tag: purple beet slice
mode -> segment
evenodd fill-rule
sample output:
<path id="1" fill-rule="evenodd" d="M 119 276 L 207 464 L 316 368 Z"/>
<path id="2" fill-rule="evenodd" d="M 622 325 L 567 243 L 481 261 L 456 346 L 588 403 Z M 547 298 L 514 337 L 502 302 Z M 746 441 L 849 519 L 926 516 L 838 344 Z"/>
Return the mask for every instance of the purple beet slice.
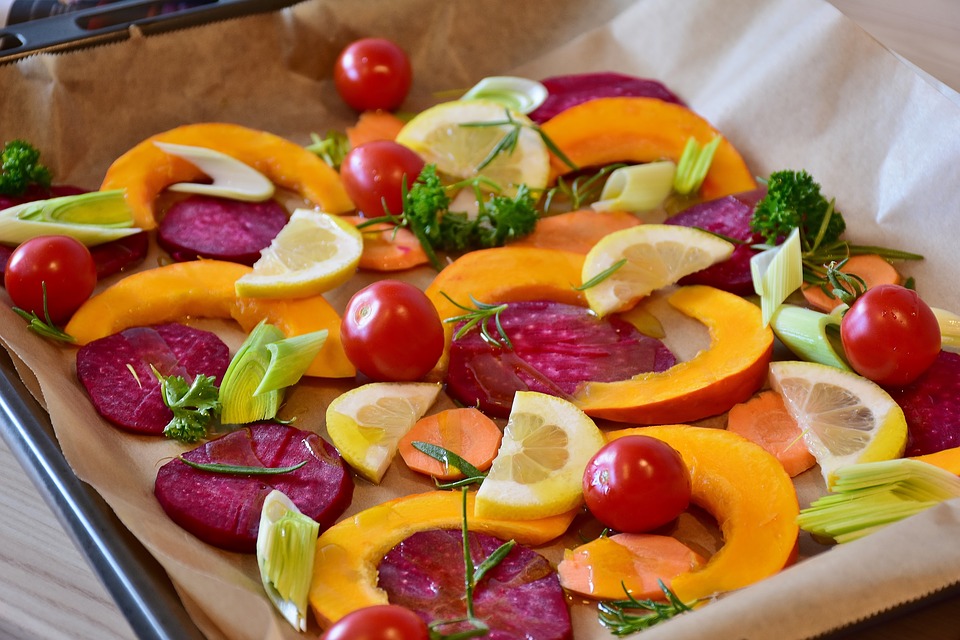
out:
<path id="1" fill-rule="evenodd" d="M 906 387 L 886 389 L 892 397 L 903 409 L 908 427 L 908 439 L 905 456 L 923 455 L 960 446 L 960 354 L 942 351 L 935 363 L 915 381 Z"/>
<path id="2" fill-rule="evenodd" d="M 166 212 L 158 226 L 158 243 L 177 261 L 187 261 L 199 258 L 217 259 L 251 265 L 260 257 L 260 251 L 266 248 L 287 222 L 288 216 L 286 209 L 276 201 L 246 202 L 207 196 L 192 196 L 174 204 Z"/>
<path id="3" fill-rule="evenodd" d="M 177 458 L 160 467 L 155 484 L 155 494 L 163 509 L 174 522 L 204 542 L 225 550 L 246 553 L 254 552 L 263 502 L 271 490 L 276 489 L 286 494 L 302 512 L 319 523 L 322 531 L 331 526 L 351 503 L 354 485 L 351 476 L 336 449 L 315 433 L 272 422 L 255 423 L 204 444 L 183 455 L 190 462 L 274 468 L 295 466 L 306 460 L 306 464 L 296 470 L 274 475 L 234 475 L 195 469 Z"/>
<path id="4" fill-rule="evenodd" d="M 699 284 L 712 286 L 742 296 L 754 294 L 750 263 L 751 257 L 757 253 L 749 245 L 763 242 L 762 236 L 753 232 L 749 226 L 755 206 L 766 194 L 765 187 L 754 190 L 724 197 L 697 204 L 667 219 L 667 224 L 699 228 L 747 243 L 737 245 L 730 258 L 698 272 L 685 277 L 678 282 L 683 285 Z"/>
<path id="5" fill-rule="evenodd" d="M 616 317 L 599 319 L 586 308 L 549 301 L 512 302 L 500 315 L 501 323 L 514 348 L 509 350 L 489 344 L 476 329 L 452 342 L 447 377 L 447 390 L 452 397 L 466 406 L 478 406 L 482 411 L 497 417 L 508 417 L 515 392 L 521 390 L 531 390 L 562 397 L 572 395 L 581 383 L 588 381 L 608 382 L 625 379 L 644 372 L 666 370 L 675 364 L 675 357 L 660 341 L 641 334 L 633 325 Z"/>
<path id="6" fill-rule="evenodd" d="M 549 77 L 541 81 L 548 91 L 548 96 L 542 105 L 528 115 L 535 122 L 542 123 L 569 108 L 596 98 L 613 97 L 639 97 L 654 98 L 685 106 L 682 100 L 659 81 L 610 72 L 597 72 Z"/>
<path id="7" fill-rule="evenodd" d="M 527 547 L 516 545 L 505 558 L 480 581 L 474 593 L 475 615 L 489 626 L 490 632 L 484 637 L 493 640 L 564 640 L 572 637 L 572 628 L 566 601 L 556 573 L 546 559 Z M 460 530 L 429 530 L 415 533 L 393 548 L 378 565 L 379 585 L 386 592 L 391 603 L 404 606 L 416 612 L 427 622 L 462 618 L 465 614 L 464 595 L 464 569 L 462 535 Z M 502 541 L 487 534 L 472 532 L 467 536 L 474 564 L 478 565 L 501 545 Z M 444 628 L 445 633 L 463 630 L 455 628 Z"/>
<path id="8" fill-rule="evenodd" d="M 200 374 L 222 379 L 230 360 L 229 348 L 213 333 L 175 323 L 150 327 L 132 328 L 86 344 L 77 353 L 77 375 L 99 414 L 120 428 L 138 433 L 160 435 L 173 416 L 161 397 L 159 383 L 150 366 L 164 375 L 180 375 L 189 380 Z"/>

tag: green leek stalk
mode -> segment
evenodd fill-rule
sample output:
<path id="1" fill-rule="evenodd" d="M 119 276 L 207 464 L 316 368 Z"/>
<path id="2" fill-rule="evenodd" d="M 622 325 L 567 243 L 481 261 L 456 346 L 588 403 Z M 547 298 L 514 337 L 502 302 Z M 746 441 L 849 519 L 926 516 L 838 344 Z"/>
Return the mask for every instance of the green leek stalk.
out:
<path id="1" fill-rule="evenodd" d="M 751 258 L 751 271 L 755 292 L 760 295 L 763 325 L 768 325 L 774 313 L 792 293 L 803 285 L 803 269 L 799 231 L 795 228 L 782 244 L 757 254 Z"/>
<path id="2" fill-rule="evenodd" d="M 56 234 L 71 236 L 89 247 L 138 233 L 141 229 L 133 227 L 133 214 L 126 201 L 122 190 L 92 192 L 25 203 L 0 211 L 0 242 L 7 244 L 18 244 L 37 236 Z"/>
<path id="3" fill-rule="evenodd" d="M 791 305 L 781 305 L 773 314 L 770 325 L 775 334 L 786 347 L 798 357 L 804 361 L 821 363 L 846 370 L 851 370 L 844 357 L 842 346 L 839 341 L 840 316 L 835 314 L 824 314 L 808 308 Z"/>
<path id="4" fill-rule="evenodd" d="M 932 308 L 940 327 L 942 346 L 943 349 L 953 351 L 960 351 L 960 315 L 938 308 Z"/>
<path id="5" fill-rule="evenodd" d="M 319 524 L 303 514 L 286 495 L 276 489 L 267 495 L 263 505 L 257 539 L 256 554 L 262 583 L 268 597 L 285 619 L 298 631 L 306 631 L 308 598 L 312 576 L 316 544 L 319 534 Z"/>
<path id="6" fill-rule="evenodd" d="M 648 214 L 639 216 L 644 222 L 661 222 L 666 217 L 661 206 L 673 190 L 674 176 L 676 172 L 676 165 L 670 161 L 661 161 L 621 167 L 613 171 L 606 181 L 599 200 L 590 206 L 597 211 L 627 211 L 639 214 Z"/>
<path id="7" fill-rule="evenodd" d="M 673 190 L 682 195 L 688 195 L 699 190 L 709 170 L 717 148 L 722 140 L 722 136 L 716 136 L 706 145 L 701 146 L 696 139 L 692 137 L 687 140 L 685 147 L 677 164 L 677 168 L 673 183 Z"/>

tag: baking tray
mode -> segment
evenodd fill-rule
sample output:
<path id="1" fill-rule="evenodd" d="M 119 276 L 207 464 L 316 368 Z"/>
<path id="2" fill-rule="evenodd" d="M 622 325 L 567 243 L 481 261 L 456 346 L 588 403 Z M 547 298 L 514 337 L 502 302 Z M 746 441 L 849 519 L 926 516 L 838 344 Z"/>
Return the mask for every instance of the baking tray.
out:
<path id="1" fill-rule="evenodd" d="M 272 11 L 294 4 L 299 0 L 188 0 L 181 2 L 171 11 L 171 3 L 163 0 L 122 0 L 110 4 L 56 15 L 0 28 L 0 64 L 10 62 L 38 52 L 57 52 L 129 39 L 132 25 L 146 34 L 163 32 L 245 15 Z"/>

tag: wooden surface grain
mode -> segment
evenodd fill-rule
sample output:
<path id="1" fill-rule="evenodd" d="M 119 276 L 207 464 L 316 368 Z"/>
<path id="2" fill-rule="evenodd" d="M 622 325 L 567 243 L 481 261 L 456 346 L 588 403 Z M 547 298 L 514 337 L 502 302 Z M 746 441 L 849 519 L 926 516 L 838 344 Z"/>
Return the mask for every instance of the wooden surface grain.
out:
<path id="1" fill-rule="evenodd" d="M 89 640 L 125 640 L 136 637 L 125 619 L 5 444 L 0 440 L 0 573 L 0 639 Z M 833 4 L 883 44 L 923 70 L 956 90 L 960 90 L 960 1 L 949 0 L 831 0 Z M 874 627 L 849 633 L 848 637 L 863 640 L 890 640 L 902 638 L 925 640 L 957 640 L 960 636 L 960 598 L 953 598 Z"/>

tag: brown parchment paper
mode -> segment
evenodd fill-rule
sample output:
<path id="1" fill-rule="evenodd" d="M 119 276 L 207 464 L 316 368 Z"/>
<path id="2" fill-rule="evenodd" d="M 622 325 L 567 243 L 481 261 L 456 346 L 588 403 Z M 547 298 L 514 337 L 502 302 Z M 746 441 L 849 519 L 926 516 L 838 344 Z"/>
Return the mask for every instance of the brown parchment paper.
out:
<path id="1" fill-rule="evenodd" d="M 848 222 L 848 235 L 859 243 L 895 246 L 925 254 L 925 262 L 905 267 L 931 305 L 960 311 L 952 253 L 960 227 L 960 108 L 948 90 L 928 82 L 825 3 L 815 0 L 624 0 L 586 3 L 575 0 L 447 0 L 312 0 L 281 11 L 146 38 L 134 31 L 130 41 L 58 55 L 39 55 L 0 68 L 0 138 L 25 137 L 40 147 L 59 180 L 95 189 L 113 158 L 149 135 L 189 122 L 226 121 L 266 129 L 306 144 L 311 133 L 344 126 L 355 118 L 334 93 L 329 71 L 338 51 L 351 40 L 368 34 L 394 38 L 412 54 L 416 86 L 406 106 L 412 110 L 435 102 L 434 92 L 467 87 L 485 75 L 515 73 L 533 77 L 592 70 L 614 70 L 662 79 L 733 142 L 758 176 L 780 168 L 807 168 L 836 199 Z M 198 625 L 211 638 L 296 638 L 263 597 L 253 558 L 218 551 L 193 539 L 166 518 L 151 494 L 157 467 L 182 449 L 175 443 L 121 433 L 98 418 L 75 379 L 74 352 L 39 340 L 4 304 L 0 306 L 0 338 L 50 413 L 61 447 L 78 476 L 99 491 L 121 519 L 167 570 Z M 960 505 L 956 500 L 858 542 L 828 550 L 802 538 L 801 561 L 776 576 L 644 634 L 652 638 L 807 638 L 960 581 Z M 300 427 L 323 431 L 323 409 L 349 383 L 308 381 L 290 394 L 283 416 L 296 416 Z M 350 514 L 390 496 L 429 488 L 397 463 L 379 488 L 359 481 Z M 576 638 L 605 638 L 591 607 L 573 606 Z M 802 504 L 824 490 L 815 470 L 797 479 Z M 362 274 L 329 296 L 336 307 L 373 277 Z M 242 336 L 225 323 L 203 320 L 235 346 Z M 423 283 L 431 276 L 424 268 L 406 276 Z M 561 551 L 556 545 L 543 551 L 555 561 Z M 141 268 L 157 264 L 155 252 Z"/>

